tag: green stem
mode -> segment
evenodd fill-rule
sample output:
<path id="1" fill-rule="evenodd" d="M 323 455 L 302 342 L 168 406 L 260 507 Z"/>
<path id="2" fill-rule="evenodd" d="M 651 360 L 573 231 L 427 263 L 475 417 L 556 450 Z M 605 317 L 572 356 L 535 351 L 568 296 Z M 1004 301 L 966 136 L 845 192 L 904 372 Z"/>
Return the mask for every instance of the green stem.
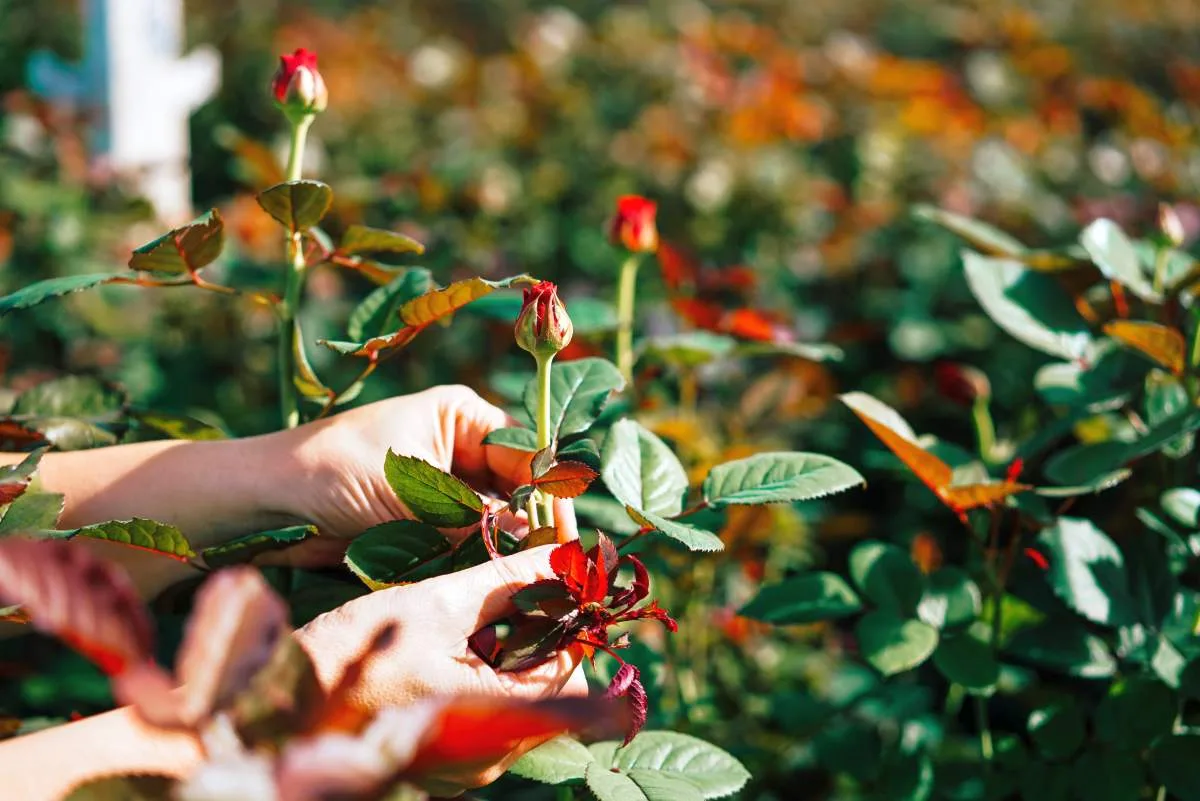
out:
<path id="1" fill-rule="evenodd" d="M 558 785 L 556 788 L 556 801 L 574 801 L 575 797 L 573 789 L 570 785 Z"/>
<path id="2" fill-rule="evenodd" d="M 621 266 L 619 275 L 617 311 L 617 346 L 616 353 L 618 368 L 628 384 L 632 383 L 633 363 L 633 332 L 636 280 L 640 259 L 639 254 L 631 254 Z"/>
<path id="3" fill-rule="evenodd" d="M 551 397 L 551 373 L 554 354 L 543 356 L 536 356 L 538 401 L 537 418 L 537 448 L 541 450 L 551 445 L 550 417 Z M 553 496 L 539 489 L 538 493 L 541 497 L 542 513 L 542 525 L 555 526 L 553 504 Z"/>
<path id="4" fill-rule="evenodd" d="M 972 417 L 976 431 L 980 455 L 985 463 L 991 463 L 996 441 L 994 423 L 989 409 L 988 400 L 984 397 L 976 397 L 973 403 L 972 410 Z"/>
<path id="5" fill-rule="evenodd" d="M 1165 246 L 1159 246 L 1156 251 L 1155 261 L 1152 286 L 1155 292 L 1162 292 L 1165 281 L 1166 271 L 1170 249 Z"/>
<path id="6" fill-rule="evenodd" d="M 295 325 L 306 266 L 301 232 L 288 233 L 289 266 L 286 273 L 284 297 L 278 307 L 279 317 L 278 350 L 281 417 L 285 428 L 295 428 L 300 422 L 298 393 L 294 383 L 295 369 L 294 347 L 303 347 L 303 343 L 294 343 Z M 305 146 L 308 130 L 314 118 L 309 115 L 292 124 L 291 137 L 286 178 L 288 182 L 301 180 Z"/>

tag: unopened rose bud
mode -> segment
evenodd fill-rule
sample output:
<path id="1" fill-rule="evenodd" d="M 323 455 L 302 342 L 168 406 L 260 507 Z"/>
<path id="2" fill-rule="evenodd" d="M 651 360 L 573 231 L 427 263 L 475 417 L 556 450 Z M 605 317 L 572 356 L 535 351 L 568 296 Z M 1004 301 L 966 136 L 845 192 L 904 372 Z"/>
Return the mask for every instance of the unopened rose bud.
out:
<path id="1" fill-rule="evenodd" d="M 628 195 L 618 198 L 616 213 L 610 224 L 609 237 L 613 243 L 622 245 L 631 252 L 656 252 L 658 245 L 658 235 L 656 227 L 656 203 L 643 197 L 635 195 Z"/>
<path id="2" fill-rule="evenodd" d="M 980 398 L 987 400 L 991 397 L 990 383 L 986 375 L 976 368 L 961 364 L 944 362 L 935 366 L 935 381 L 940 394 L 950 400 L 968 406 Z"/>
<path id="3" fill-rule="evenodd" d="M 271 88 L 277 104 L 292 121 L 323 111 L 328 105 L 328 95 L 325 83 L 317 67 L 317 54 L 300 47 L 290 55 L 281 55 L 280 65 L 272 81 Z"/>
<path id="4" fill-rule="evenodd" d="M 1160 203 L 1158 209 L 1158 220 L 1160 229 L 1165 237 L 1172 246 L 1179 247 L 1183 244 L 1186 238 L 1186 232 L 1181 219 L 1173 207 L 1165 203 Z"/>
<path id="5" fill-rule="evenodd" d="M 556 354 L 569 344 L 573 335 L 573 326 L 565 306 L 557 295 L 557 287 L 553 282 L 544 281 L 524 290 L 524 302 L 514 328 L 516 342 L 523 349 L 536 356 L 548 356 Z"/>

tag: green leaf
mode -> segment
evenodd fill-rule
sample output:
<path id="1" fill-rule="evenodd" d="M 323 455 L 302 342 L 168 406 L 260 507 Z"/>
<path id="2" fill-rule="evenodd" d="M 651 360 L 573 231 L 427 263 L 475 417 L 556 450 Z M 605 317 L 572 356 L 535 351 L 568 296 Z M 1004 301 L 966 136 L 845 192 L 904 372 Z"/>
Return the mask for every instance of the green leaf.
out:
<path id="1" fill-rule="evenodd" d="M 1191 488 L 1181 487 L 1165 491 L 1160 498 L 1160 502 L 1165 512 L 1181 525 L 1194 529 L 1200 527 L 1200 491 Z"/>
<path id="2" fill-rule="evenodd" d="M 422 244 L 400 233 L 355 224 L 347 229 L 338 248 L 340 252 L 349 255 L 368 253 L 410 253 L 422 254 L 426 250 Z"/>
<path id="3" fill-rule="evenodd" d="M 1069 298 L 1053 278 L 1027 270 L 1016 260 L 989 258 L 966 250 L 963 254 L 963 265 L 969 287 L 979 303 L 997 325 L 1018 340 L 1039 351 L 1068 360 L 1076 360 L 1086 354 L 1092 343 L 1092 337 L 1084 320 L 1079 316 Z"/>
<path id="4" fill-rule="evenodd" d="M 742 356 L 788 356 L 800 358 L 815 362 L 842 361 L 844 357 L 844 351 L 838 346 L 826 343 L 778 342 L 739 342 L 735 350 L 735 355 Z"/>
<path id="5" fill-rule="evenodd" d="M 965 240 L 973 248 L 990 256 L 1019 257 L 1026 253 L 1027 249 L 1021 242 L 1005 232 L 987 223 L 925 204 L 918 204 L 912 208 L 913 217 L 931 222 L 944 228 Z"/>
<path id="6" fill-rule="evenodd" d="M 1107 219 L 1097 219 L 1080 234 L 1080 243 L 1104 276 L 1123 285 L 1141 299 L 1156 302 L 1162 301 L 1162 295 L 1156 291 L 1142 269 L 1140 260 L 1132 243 L 1115 222 Z"/>
<path id="7" fill-rule="evenodd" d="M 655 337 L 645 340 L 641 345 L 642 355 L 650 357 L 674 366 L 687 368 L 696 367 L 724 357 L 732 353 L 737 343 L 732 337 L 700 330 L 666 336 Z"/>
<path id="8" fill-rule="evenodd" d="M 642 512 L 631 506 L 626 506 L 626 511 L 630 518 L 642 526 L 653 530 L 684 545 L 691 551 L 709 552 L 723 550 L 724 544 L 717 535 L 709 531 L 676 521 L 667 519 L 649 512 Z"/>
<path id="9" fill-rule="evenodd" d="M 526 779 L 554 785 L 584 780 L 587 767 L 594 761 L 592 753 L 576 739 L 565 735 L 560 735 L 527 752 L 512 765 L 509 772 Z"/>
<path id="10" fill-rule="evenodd" d="M 1136 610 L 1130 592 L 1124 557 L 1120 549 L 1090 521 L 1082 518 L 1060 517 L 1055 524 L 1042 532 L 1038 539 L 1049 561 L 1046 577 L 1055 594 L 1069 607 L 1090 620 L 1104 625 L 1117 626 L 1133 622 Z"/>
<path id="11" fill-rule="evenodd" d="M 841 618 L 854 614 L 861 610 L 861 602 L 848 584 L 839 576 L 830 572 L 812 572 L 790 578 L 779 584 L 765 586 L 738 614 L 778 625 L 804 624 Z"/>
<path id="12" fill-rule="evenodd" d="M 978 586 L 961 569 L 951 566 L 939 569 L 929 576 L 917 609 L 917 614 L 920 619 L 940 630 L 953 630 L 965 628 L 975 621 L 982 609 L 982 597 Z"/>
<path id="13" fill-rule="evenodd" d="M 574 499 L 573 503 L 577 515 L 581 522 L 609 533 L 624 536 L 636 534 L 640 526 L 629 518 L 624 505 L 618 501 L 603 495 L 589 493 Z"/>
<path id="14" fill-rule="evenodd" d="M 0 520 L 0 536 L 23 532 L 35 532 L 55 529 L 65 504 L 65 495 L 45 492 L 36 493 L 26 492 L 11 503 Z"/>
<path id="15" fill-rule="evenodd" d="M 598 801 L 648 801 L 647 797 L 629 776 L 603 768 L 597 761 L 587 765 L 585 772 L 585 780 L 588 788 Z"/>
<path id="16" fill-rule="evenodd" d="M 134 250 L 128 264 L 133 270 L 175 274 L 180 274 L 197 271 L 215 260 L 222 252 L 224 236 L 224 224 L 217 209 L 213 209 L 186 225 L 175 229 L 166 234 Z"/>
<path id="17" fill-rule="evenodd" d="M 64 451 L 79 450 L 117 444 L 117 436 L 107 429 L 84 420 L 65 417 L 36 417 L 27 424 L 39 433 L 58 450 Z"/>
<path id="18" fill-rule="evenodd" d="M 419 521 L 443 528 L 458 528 L 480 522 L 483 505 L 477 494 L 467 485 L 451 474 L 446 473 L 418 458 L 398 455 L 389 449 L 384 466 L 386 478 L 398 498 Z"/>
<path id="19" fill-rule="evenodd" d="M 389 584 L 401 581 L 406 574 L 441 555 L 449 553 L 451 546 L 437 530 L 426 524 L 405 520 L 397 520 L 374 526 L 352 541 L 346 552 L 345 563 L 355 574 L 372 582 Z"/>
<path id="20" fill-rule="evenodd" d="M 573 460 L 582 462 L 598 472 L 600 467 L 600 456 L 598 448 L 593 440 L 584 438 L 577 440 L 559 448 L 556 457 L 559 461 Z"/>
<path id="21" fill-rule="evenodd" d="M 508 427 L 494 430 L 484 437 L 483 442 L 485 444 L 501 446 L 521 451 L 532 453 L 538 450 L 536 432 L 531 429 L 515 427 Z"/>
<path id="22" fill-rule="evenodd" d="M 1106 678 L 1115 674 L 1117 663 L 1104 641 L 1088 632 L 1084 626 L 1074 621 L 1062 620 L 1040 622 L 1020 629 L 1014 633 L 1005 648 L 1006 653 L 1048 669 L 1084 678 Z"/>
<path id="23" fill-rule="evenodd" d="M 227 439 L 228 435 L 222 428 L 189 415 L 149 410 L 135 410 L 130 413 L 138 422 L 164 434 L 173 439 L 207 441 Z"/>
<path id="24" fill-rule="evenodd" d="M 662 440 L 633 420 L 623 418 L 612 426 L 603 444 L 601 459 L 601 475 L 607 488 L 619 501 L 644 513 L 672 516 L 683 510 L 683 498 L 688 488 L 687 475 L 677 457 Z"/>
<path id="25" fill-rule="evenodd" d="M 922 664 L 937 648 L 939 639 L 937 630 L 920 621 L 902 618 L 888 611 L 877 610 L 866 613 L 855 628 L 861 654 L 880 673 L 887 676 L 913 669 Z"/>
<path id="26" fill-rule="evenodd" d="M 183 561 L 193 558 L 195 554 L 186 538 L 179 529 L 173 526 L 148 519 L 133 518 L 129 520 L 110 521 L 80 528 L 70 532 L 70 536 L 76 536 L 109 541 L 159 553 Z"/>
<path id="27" fill-rule="evenodd" d="M 317 528 L 313 525 L 298 525 L 279 529 L 250 534 L 201 551 L 201 555 L 208 566 L 215 569 L 248 562 L 261 554 L 277 550 L 286 549 L 318 535 Z"/>
<path id="28" fill-rule="evenodd" d="M 126 401 L 125 394 L 94 377 L 83 375 L 69 375 L 38 384 L 20 394 L 14 404 L 11 413 L 15 415 L 24 415 L 44 417 L 105 417 L 121 411 Z"/>
<path id="29" fill-rule="evenodd" d="M 374 290 L 355 308 L 348 321 L 347 332 L 352 340 L 361 341 L 393 331 L 401 325 L 398 310 L 405 303 L 430 291 L 433 287 L 432 277 L 429 270 L 422 268 L 411 268 L 387 284 Z"/>
<path id="30" fill-rule="evenodd" d="M 599 415 L 608 401 L 611 394 L 624 388 L 624 379 L 612 363 L 597 357 L 553 364 L 550 385 L 551 398 L 550 425 L 552 439 L 558 439 L 587 430 Z M 537 420 L 537 396 L 536 381 L 530 381 L 524 392 L 524 405 L 532 420 Z"/>
<path id="31" fill-rule="evenodd" d="M 1167 788 L 1172 795 L 1184 801 L 1197 801 L 1200 797 L 1200 772 L 1196 768 L 1200 761 L 1200 733 L 1168 734 L 1155 742 L 1149 753 L 1149 764 L 1154 777 Z"/>
<path id="32" fill-rule="evenodd" d="M 304 342 L 304 338 L 299 318 L 293 319 L 292 350 L 294 373 L 292 377 L 293 383 L 300 395 L 307 399 L 326 402 L 335 395 L 335 391 L 325 385 L 316 373 L 309 360 Z"/>
<path id="33" fill-rule="evenodd" d="M 703 496 L 711 507 L 720 508 L 731 505 L 752 505 L 801 501 L 823 497 L 866 482 L 857 471 L 834 458 L 818 454 L 797 452 L 773 452 L 760 454 L 714 466 L 703 484 Z"/>
<path id="34" fill-rule="evenodd" d="M 72 275 L 48 279 L 28 285 L 6 296 L 0 298 L 0 316 L 15 310 L 28 309 L 45 301 L 68 294 L 106 284 L 125 277 L 121 275 L 108 273 Z"/>
<path id="35" fill-rule="evenodd" d="M 333 340 L 319 339 L 317 343 L 340 355 L 346 356 L 353 355 L 362 350 L 364 343 Z"/>
<path id="36" fill-rule="evenodd" d="M 1075 754 L 1083 744 L 1085 736 L 1085 729 L 1083 716 L 1073 700 L 1068 697 L 1061 702 L 1034 710 L 1029 716 L 1027 726 L 1031 738 L 1040 754 L 1048 760 L 1057 761 L 1065 760 Z"/>
<path id="37" fill-rule="evenodd" d="M 1170 732 L 1178 709 L 1176 694 L 1165 684 L 1157 678 L 1145 675 L 1134 675 L 1113 685 L 1097 707 L 1093 718 L 1097 739 L 1123 749 L 1139 751 L 1147 747 L 1159 735 Z"/>
<path id="38" fill-rule="evenodd" d="M 924 578 L 907 553 L 895 545 L 872 540 L 858 544 L 849 557 L 849 573 L 856 585 L 866 597 L 882 610 L 904 617 L 913 616 L 924 592 L 925 584 Z"/>
<path id="39" fill-rule="evenodd" d="M 331 207 L 333 200 L 332 188 L 322 182 L 311 180 L 297 180 L 277 184 L 259 193 L 257 199 L 260 206 L 277 221 L 292 233 L 303 232 L 319 223 Z"/>
<path id="40" fill-rule="evenodd" d="M 1092 801 L 1129 801 L 1139 798 L 1145 781 L 1145 773 L 1140 756 L 1128 752 L 1105 749 L 1087 750 L 1075 760 L 1071 770 L 1072 782 L 1076 798 Z"/>
<path id="41" fill-rule="evenodd" d="M 970 632 L 940 639 L 932 659 L 935 666 L 950 682 L 960 685 L 969 693 L 977 695 L 991 695 L 999 679 L 1000 667 L 988 643 Z"/>
<path id="42" fill-rule="evenodd" d="M 636 778 L 639 771 L 682 780 L 695 787 L 703 799 L 723 798 L 740 790 L 750 778 L 750 774 L 740 762 L 727 752 L 708 742 L 686 734 L 664 731 L 643 731 L 627 746 L 616 751 L 613 767 Z M 594 765 L 599 769 L 607 766 L 598 760 Z M 672 797 L 657 795 L 665 801 Z M 643 783 L 642 790 L 649 789 Z"/>

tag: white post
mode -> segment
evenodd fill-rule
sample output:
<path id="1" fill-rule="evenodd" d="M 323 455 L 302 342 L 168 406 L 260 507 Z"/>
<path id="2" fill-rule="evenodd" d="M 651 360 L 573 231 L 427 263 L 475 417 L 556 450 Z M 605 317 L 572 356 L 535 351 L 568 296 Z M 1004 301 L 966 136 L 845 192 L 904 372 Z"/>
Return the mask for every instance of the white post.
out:
<path id="1" fill-rule="evenodd" d="M 218 89 L 220 73 L 219 57 L 213 47 L 200 47 L 181 59 L 183 32 L 183 0 L 83 0 L 86 30 L 83 62 L 77 66 L 64 65 L 50 53 L 36 53 L 29 66 L 29 82 L 34 91 L 49 99 L 74 104 L 92 118 L 89 149 L 93 163 L 108 168 L 129 181 L 152 204 L 161 220 L 174 225 L 191 217 L 188 122 L 191 113 Z"/>

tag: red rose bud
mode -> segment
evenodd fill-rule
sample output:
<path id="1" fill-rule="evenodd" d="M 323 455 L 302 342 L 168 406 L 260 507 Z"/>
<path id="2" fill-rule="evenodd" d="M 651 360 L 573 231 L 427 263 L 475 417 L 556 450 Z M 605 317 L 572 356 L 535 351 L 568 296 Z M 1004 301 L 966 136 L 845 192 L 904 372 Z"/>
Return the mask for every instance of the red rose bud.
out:
<path id="1" fill-rule="evenodd" d="M 989 399 L 991 395 L 990 383 L 986 375 L 978 369 L 967 365 L 947 362 L 942 362 L 935 367 L 935 383 L 940 394 L 949 400 L 969 406 L 978 398 Z"/>
<path id="2" fill-rule="evenodd" d="M 272 81 L 271 88 L 276 102 L 290 118 L 295 114 L 302 117 L 323 111 L 327 107 L 328 95 L 325 83 L 317 67 L 317 54 L 300 47 L 290 55 L 281 55 L 279 68 Z"/>
<path id="3" fill-rule="evenodd" d="M 544 281 L 524 290 L 524 302 L 514 328 L 516 342 L 523 349 L 536 356 L 555 355 L 569 344 L 573 335 L 573 326 L 565 306 L 557 295 L 557 287 L 553 282 Z"/>
<path id="4" fill-rule="evenodd" d="M 656 227 L 656 203 L 643 197 L 635 195 L 629 195 L 618 198 L 617 211 L 610 224 L 609 237 L 614 244 L 619 244 L 633 252 L 655 252 L 658 247 L 658 235 Z"/>

